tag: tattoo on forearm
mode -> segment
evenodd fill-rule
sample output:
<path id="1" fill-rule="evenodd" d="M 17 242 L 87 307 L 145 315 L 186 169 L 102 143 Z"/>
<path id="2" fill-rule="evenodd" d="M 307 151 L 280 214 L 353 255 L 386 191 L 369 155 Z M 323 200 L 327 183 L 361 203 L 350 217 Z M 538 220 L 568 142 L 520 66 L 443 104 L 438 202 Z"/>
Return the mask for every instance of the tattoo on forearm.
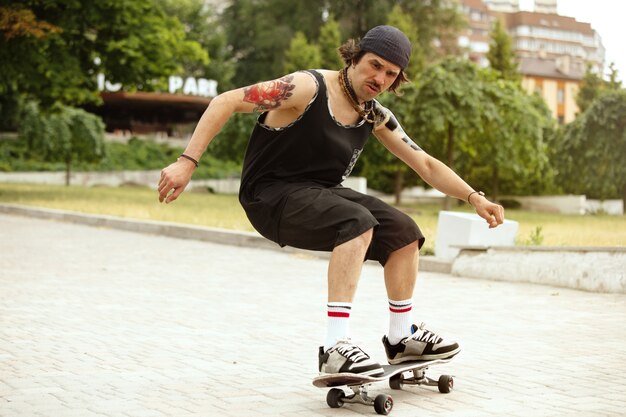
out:
<path id="1" fill-rule="evenodd" d="M 402 138 L 403 142 L 404 142 L 410 146 L 413 150 L 418 151 L 422 151 L 422 149 L 416 144 L 407 136 L 405 136 Z"/>
<path id="2" fill-rule="evenodd" d="M 402 141 L 415 151 L 423 151 L 416 143 L 412 141 L 404 131 L 396 118 L 392 112 L 388 109 L 381 105 L 376 100 L 374 110 L 378 117 L 377 118 L 378 123 L 376 125 L 377 127 L 383 124 L 388 130 L 392 132 L 396 132 L 402 135 Z"/>
<path id="3" fill-rule="evenodd" d="M 278 108 L 282 102 L 292 95 L 291 91 L 295 88 L 295 84 L 291 83 L 293 79 L 293 75 L 288 75 L 277 80 L 259 83 L 244 89 L 244 101 L 251 103 L 256 104 L 254 111 L 263 112 Z"/>
<path id="4" fill-rule="evenodd" d="M 402 141 L 409 145 L 413 150 L 418 151 L 422 151 L 422 149 L 409 138 L 403 130 L 398 121 L 392 113 L 385 125 L 390 131 L 397 131 L 404 135 Z"/>
<path id="5" fill-rule="evenodd" d="M 391 131 L 392 131 L 396 130 L 399 126 L 399 124 L 394 115 L 390 115 L 390 116 L 385 126 L 386 127 Z"/>

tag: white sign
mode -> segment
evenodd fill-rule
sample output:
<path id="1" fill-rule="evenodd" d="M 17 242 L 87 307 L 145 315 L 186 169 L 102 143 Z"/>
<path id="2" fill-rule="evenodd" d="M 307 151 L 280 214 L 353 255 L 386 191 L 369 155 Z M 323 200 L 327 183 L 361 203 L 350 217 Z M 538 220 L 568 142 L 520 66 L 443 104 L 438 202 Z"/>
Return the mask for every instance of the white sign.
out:
<path id="1" fill-rule="evenodd" d="M 217 96 L 217 81 L 200 78 L 188 77 L 184 79 L 179 76 L 170 76 L 168 80 L 168 89 L 169 93 L 173 94 L 181 92 L 186 95 L 191 95 L 207 97 L 213 97 Z M 120 90 L 122 86 L 119 82 L 114 84 L 106 80 L 104 74 L 98 74 L 97 77 L 98 89 L 101 91 L 106 91 L 115 92 Z"/>
<path id="2" fill-rule="evenodd" d="M 120 90 L 121 88 L 121 84 L 119 83 L 113 84 L 106 80 L 104 74 L 99 73 L 97 76 L 98 87 L 99 91 L 108 91 L 115 92 Z"/>
<path id="3" fill-rule="evenodd" d="M 169 76 L 169 92 L 173 94 L 178 92 L 182 89 L 183 94 L 190 95 L 195 95 L 207 97 L 213 97 L 217 95 L 217 81 L 213 80 L 209 80 L 202 78 L 187 77 L 183 82 L 183 77 L 175 76 Z"/>

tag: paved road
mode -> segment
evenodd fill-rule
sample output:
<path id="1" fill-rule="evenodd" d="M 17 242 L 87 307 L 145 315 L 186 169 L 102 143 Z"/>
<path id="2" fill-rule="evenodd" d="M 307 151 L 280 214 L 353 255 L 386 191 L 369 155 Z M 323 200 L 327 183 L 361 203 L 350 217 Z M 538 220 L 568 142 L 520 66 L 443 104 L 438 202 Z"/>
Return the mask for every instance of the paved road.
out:
<path id="1" fill-rule="evenodd" d="M 373 409 L 360 405 L 347 405 L 341 409 L 328 409 L 324 392 L 309 383 L 316 372 L 316 350 L 325 330 L 325 260 L 252 248 L 242 248 L 0 214 L 0 416 L 132 416 L 336 416 L 375 415 Z M 427 387 L 392 393 L 395 400 L 394 416 L 625 416 L 626 410 L 626 296 L 597 294 L 536 285 L 464 279 L 441 274 L 422 273 L 415 298 L 416 318 L 458 339 L 464 349 L 455 361 L 431 369 L 432 376 L 447 372 L 455 375 L 455 390 L 447 396 Z M 353 332 L 379 361 L 385 359 L 380 339 L 386 327 L 387 307 L 380 266 L 368 263 L 365 267 L 353 314 Z M 371 392 L 391 392 L 384 384 L 377 384 Z"/>

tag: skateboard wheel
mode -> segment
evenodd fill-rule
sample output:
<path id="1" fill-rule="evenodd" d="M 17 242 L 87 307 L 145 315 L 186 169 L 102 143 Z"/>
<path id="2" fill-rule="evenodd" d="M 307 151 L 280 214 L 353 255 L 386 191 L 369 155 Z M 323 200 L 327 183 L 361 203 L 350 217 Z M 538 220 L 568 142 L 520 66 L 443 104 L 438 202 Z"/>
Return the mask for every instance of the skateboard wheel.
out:
<path id="1" fill-rule="evenodd" d="M 393 376 L 389 379 L 389 385 L 391 389 L 398 390 L 402 389 L 404 379 L 402 374 L 401 373 Z"/>
<path id="2" fill-rule="evenodd" d="M 332 388 L 328 393 L 326 399 L 327 403 L 330 408 L 338 408 L 342 407 L 344 403 L 343 399 L 345 398 L 345 394 L 343 390 L 336 388 Z"/>
<path id="3" fill-rule="evenodd" d="M 449 393 L 453 389 L 454 383 L 453 377 L 449 375 L 441 375 L 438 381 L 438 388 L 441 393 Z"/>
<path id="4" fill-rule="evenodd" d="M 376 396 L 374 403 L 374 408 L 377 414 L 384 415 L 388 415 L 391 411 L 393 407 L 393 400 L 391 396 L 383 394 L 379 394 L 381 395 Z"/>

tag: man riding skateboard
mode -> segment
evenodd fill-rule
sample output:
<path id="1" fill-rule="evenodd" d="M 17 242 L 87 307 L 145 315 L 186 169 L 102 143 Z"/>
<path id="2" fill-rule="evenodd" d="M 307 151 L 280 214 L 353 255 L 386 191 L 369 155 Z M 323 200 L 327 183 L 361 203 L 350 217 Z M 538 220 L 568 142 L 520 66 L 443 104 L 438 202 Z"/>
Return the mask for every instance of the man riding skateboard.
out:
<path id="1" fill-rule="evenodd" d="M 393 114 L 374 99 L 387 90 L 394 92 L 407 79 L 404 71 L 409 61 L 412 45 L 399 29 L 389 26 L 377 26 L 367 32 L 360 41 L 350 40 L 338 49 L 346 65 L 341 71 L 321 70 L 299 71 L 277 79 L 225 92 L 214 98 L 201 118 L 183 155 L 162 171 L 158 189 L 160 201 L 169 203 L 177 199 L 184 190 L 208 145 L 235 112 L 260 112 L 245 154 L 239 199 L 251 223 L 260 234 L 282 246 L 331 252 L 328 270 L 327 334 L 323 345 L 319 350 L 319 369 L 321 373 L 348 372 L 373 376 L 383 374 L 383 368 L 349 338 L 349 320 L 354 296 L 364 260 L 377 260 L 384 268 L 384 277 L 390 312 L 389 329 L 383 340 L 389 363 L 396 364 L 406 361 L 450 358 L 460 351 L 459 345 L 414 322 L 412 318 L 413 294 L 417 274 L 419 249 L 425 240 L 419 228 L 409 216 L 378 199 L 341 186 L 342 182 L 350 173 L 371 134 L 433 187 L 450 196 L 467 201 L 492 228 L 504 223 L 503 207 L 487 200 L 482 192 L 477 192 L 445 165 L 425 152 L 408 137 Z"/>

